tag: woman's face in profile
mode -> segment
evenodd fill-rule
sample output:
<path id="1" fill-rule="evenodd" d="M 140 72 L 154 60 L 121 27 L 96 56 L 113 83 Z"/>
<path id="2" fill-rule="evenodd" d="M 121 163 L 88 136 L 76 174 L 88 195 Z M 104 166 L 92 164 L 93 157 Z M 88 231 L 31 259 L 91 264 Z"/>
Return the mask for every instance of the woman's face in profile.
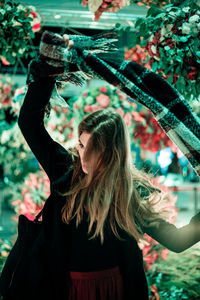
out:
<path id="1" fill-rule="evenodd" d="M 76 147 L 78 151 L 80 157 L 82 169 L 84 173 L 88 174 L 89 166 L 88 167 L 88 163 L 84 162 L 83 158 L 84 152 L 87 146 L 88 141 L 91 136 L 91 134 L 86 132 L 82 132 L 82 134 L 80 135 L 78 143 Z M 95 164 L 98 158 L 97 155 L 92 155 L 89 163 L 93 164 L 94 162 Z"/>

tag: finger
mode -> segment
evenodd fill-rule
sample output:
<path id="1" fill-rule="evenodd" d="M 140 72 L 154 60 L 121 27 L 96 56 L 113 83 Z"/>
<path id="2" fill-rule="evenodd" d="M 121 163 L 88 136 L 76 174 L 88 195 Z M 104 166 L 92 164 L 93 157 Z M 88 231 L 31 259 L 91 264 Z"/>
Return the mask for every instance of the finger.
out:
<path id="1" fill-rule="evenodd" d="M 63 34 L 63 38 L 66 44 L 68 45 L 69 40 L 69 36 L 65 34 L 64 36 Z"/>
<path id="2" fill-rule="evenodd" d="M 71 49 L 73 47 L 74 43 L 74 41 L 70 40 L 68 44 L 68 48 Z"/>
<path id="3" fill-rule="evenodd" d="M 69 35 L 65 34 L 63 36 L 64 39 L 69 39 Z"/>

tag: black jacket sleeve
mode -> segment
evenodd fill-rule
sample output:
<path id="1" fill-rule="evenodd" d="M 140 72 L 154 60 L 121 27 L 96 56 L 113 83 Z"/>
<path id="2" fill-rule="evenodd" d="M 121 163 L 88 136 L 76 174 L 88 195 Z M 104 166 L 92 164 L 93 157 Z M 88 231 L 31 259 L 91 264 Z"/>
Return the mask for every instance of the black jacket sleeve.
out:
<path id="1" fill-rule="evenodd" d="M 25 96 L 24 101 L 21 107 L 18 120 L 18 125 L 25 139 L 33 153 L 44 170 L 49 178 L 51 184 L 57 179 L 62 176 L 68 171 L 69 167 L 72 163 L 72 157 L 70 153 L 60 144 L 53 140 L 46 130 L 44 126 L 44 115 L 45 107 L 48 103 L 55 83 L 54 79 L 45 79 L 47 78 L 39 80 L 41 81 L 29 84 L 27 92 Z"/>
<path id="2" fill-rule="evenodd" d="M 143 227 L 143 232 L 147 233 L 150 236 L 164 246 L 170 250 L 178 253 L 183 251 L 194 245 L 196 243 L 200 241 L 200 211 L 199 213 L 192 217 L 190 221 L 187 225 L 178 228 L 174 225 L 164 220 L 160 220 L 158 226 L 153 225 L 155 226 L 149 224 L 148 226 Z"/>

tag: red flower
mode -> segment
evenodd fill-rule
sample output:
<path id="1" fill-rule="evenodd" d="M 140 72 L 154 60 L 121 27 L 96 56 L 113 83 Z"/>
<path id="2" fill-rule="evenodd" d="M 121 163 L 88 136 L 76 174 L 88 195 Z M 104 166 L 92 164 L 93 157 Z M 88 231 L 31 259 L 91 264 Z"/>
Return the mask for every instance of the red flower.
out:
<path id="1" fill-rule="evenodd" d="M 176 83 L 179 77 L 179 75 L 175 73 L 173 75 L 173 82 L 171 83 Z M 169 75 L 168 77 L 170 77 Z"/>
<path id="2" fill-rule="evenodd" d="M 177 28 L 176 25 L 176 23 L 174 23 L 172 29 L 171 29 L 174 34 L 178 35 L 182 35 L 182 30 Z"/>
<path id="3" fill-rule="evenodd" d="M 174 47 L 174 43 L 172 39 L 167 39 L 166 44 L 166 45 L 170 47 L 170 49 L 173 49 Z"/>
<path id="4" fill-rule="evenodd" d="M 188 72 L 187 79 L 191 80 L 195 80 L 197 77 L 197 71 L 195 71 L 197 70 L 193 71 L 189 73 Z"/>
<path id="5" fill-rule="evenodd" d="M 37 17 L 37 13 L 33 11 L 30 13 L 33 17 L 34 18 L 36 18 Z"/>
<path id="6" fill-rule="evenodd" d="M 41 25 L 42 24 L 38 23 L 32 26 L 33 31 L 40 29 Z"/>

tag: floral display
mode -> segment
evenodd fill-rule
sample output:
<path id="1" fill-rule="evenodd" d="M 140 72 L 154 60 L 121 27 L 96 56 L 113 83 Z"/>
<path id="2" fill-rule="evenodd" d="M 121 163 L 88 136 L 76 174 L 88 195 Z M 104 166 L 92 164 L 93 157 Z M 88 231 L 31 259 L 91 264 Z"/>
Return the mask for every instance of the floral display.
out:
<path id="1" fill-rule="evenodd" d="M 15 103 L 14 100 L 15 94 L 17 90 L 17 85 L 12 81 L 10 77 L 6 76 L 1 76 L 0 79 L 0 146 L 1 144 L 0 151 L 0 165 L 6 166 L 7 173 L 11 175 L 7 175 L 12 177 L 12 179 L 19 176 L 19 167 L 20 163 L 19 163 L 26 151 L 28 151 L 28 146 L 24 145 L 22 137 L 17 124 L 17 117 L 20 107 L 19 103 Z M 21 145 L 21 150 L 19 153 L 19 148 Z"/>
<path id="2" fill-rule="evenodd" d="M 35 7 L 31 6 L 25 6 L 16 2 L 4 0 L 0 2 L 0 36 L 1 40 L 0 49 L 0 58 L 3 64 L 7 65 L 15 63 L 17 59 L 24 56 L 26 57 L 34 53 L 32 47 L 30 40 L 35 37 L 35 32 L 39 31 L 41 27 L 41 18 L 36 11 Z"/>
<path id="3" fill-rule="evenodd" d="M 148 62 L 149 54 L 147 50 L 143 47 L 139 46 L 141 45 L 135 45 L 137 46 L 127 49 L 129 48 L 125 48 L 125 60 L 128 60 L 133 61 L 137 63 L 142 65 L 148 69 L 152 70 L 151 69 L 150 63 Z"/>
<path id="4" fill-rule="evenodd" d="M 154 7 L 149 9 L 146 18 L 139 18 L 134 25 L 137 30 L 137 41 L 141 46 L 146 48 L 150 56 L 149 62 L 153 71 L 160 72 L 170 83 L 174 84 L 175 88 L 187 99 L 191 99 L 191 94 L 193 98 L 198 98 L 200 91 L 200 49 L 199 45 L 200 29 L 200 2 L 189 1 L 188 6 L 184 7 L 179 6 L 167 5 L 164 10 Z"/>
<path id="5" fill-rule="evenodd" d="M 49 186 L 50 186 L 49 179 L 45 172 L 41 169 L 35 173 L 31 173 L 26 177 L 24 182 L 18 184 L 18 190 L 20 194 L 19 198 L 18 198 L 11 203 L 14 207 L 16 214 L 18 215 L 22 214 L 26 216 L 28 219 L 33 220 L 42 208 L 44 204 L 44 201 L 49 197 L 50 193 Z M 15 216 L 16 221 L 17 220 L 17 216 Z"/>
<path id="6" fill-rule="evenodd" d="M 107 11 L 108 12 L 116 12 L 121 9 L 125 6 L 129 6 L 130 4 L 130 0 L 82 0 L 81 3 L 85 8 L 87 5 L 90 11 L 90 12 L 94 13 L 95 17 L 94 20 L 97 21 L 99 20 L 103 12 Z"/>
<path id="7" fill-rule="evenodd" d="M 12 104 L 12 102 L 17 86 L 12 80 L 9 76 L 6 76 L 0 75 L 0 105 L 1 111 L 0 109 L 1 113 L 3 109 L 11 106 Z M 2 117 L 4 116 L 1 116 L 0 120 L 7 119 Z"/>
<path id="8" fill-rule="evenodd" d="M 89 90 L 83 93 L 79 98 L 73 105 L 75 110 L 74 111 L 75 121 L 77 117 L 77 124 L 83 117 L 89 113 L 102 109 L 105 107 L 112 107 L 116 109 L 121 115 L 125 122 L 128 127 L 132 143 L 137 146 L 140 146 L 141 148 L 155 152 L 161 149 L 169 146 L 174 148 L 174 145 L 161 128 L 156 121 L 153 116 L 146 108 L 143 112 L 135 102 L 130 102 L 128 96 L 120 91 L 116 88 L 111 86 L 103 86 Z"/>
<path id="9" fill-rule="evenodd" d="M 134 130 L 134 140 L 138 143 L 141 148 L 145 150 L 149 150 L 153 152 L 156 152 L 163 148 L 168 147 L 169 147 L 173 150 L 173 152 L 176 147 L 173 143 L 167 136 L 153 116 L 151 112 L 146 109 L 144 109 L 139 112 L 140 118 L 144 121 L 140 122 L 136 122 Z"/>

